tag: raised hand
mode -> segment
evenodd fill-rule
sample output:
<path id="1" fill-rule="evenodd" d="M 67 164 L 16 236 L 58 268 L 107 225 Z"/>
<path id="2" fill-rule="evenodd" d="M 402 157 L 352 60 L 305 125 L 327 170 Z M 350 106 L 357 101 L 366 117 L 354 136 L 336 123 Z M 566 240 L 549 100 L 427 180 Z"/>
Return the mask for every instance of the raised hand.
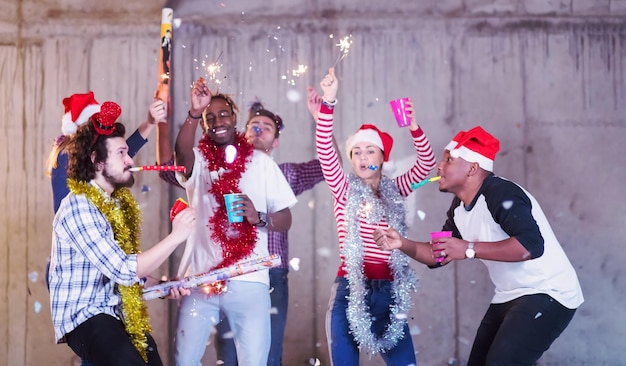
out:
<path id="1" fill-rule="evenodd" d="M 197 116 L 201 115 L 204 110 L 210 103 L 212 95 L 210 90 L 207 85 L 205 79 L 201 77 L 202 78 L 197 79 L 192 87 L 191 98 L 191 106 L 190 110 L 191 114 Z"/>
<path id="2" fill-rule="evenodd" d="M 335 70 L 331 67 L 328 74 L 321 80 L 320 85 L 323 92 L 323 97 L 327 102 L 331 103 L 335 102 L 338 88 L 338 81 L 335 75 Z"/>
<path id="3" fill-rule="evenodd" d="M 308 97 L 307 98 L 307 105 L 310 113 L 316 122 L 317 122 L 319 109 L 322 102 L 322 98 L 316 90 L 312 87 L 308 85 L 307 90 Z"/>
<path id="4" fill-rule="evenodd" d="M 167 103 L 155 97 L 149 108 L 149 116 L 148 120 L 150 124 L 163 123 L 167 123 Z"/>

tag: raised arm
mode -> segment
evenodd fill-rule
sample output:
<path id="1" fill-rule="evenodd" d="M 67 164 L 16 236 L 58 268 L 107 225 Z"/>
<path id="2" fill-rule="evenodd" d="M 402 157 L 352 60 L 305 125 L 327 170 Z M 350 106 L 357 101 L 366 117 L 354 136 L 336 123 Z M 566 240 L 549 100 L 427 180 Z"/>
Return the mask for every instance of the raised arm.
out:
<path id="1" fill-rule="evenodd" d="M 193 150 L 196 131 L 199 122 L 202 118 L 202 114 L 205 108 L 209 105 L 211 98 L 211 93 L 204 78 L 199 78 L 194 84 L 191 93 L 191 106 L 186 118 L 177 136 L 175 147 L 175 156 L 176 164 L 185 166 L 186 170 L 185 175 L 187 178 L 192 174 L 193 166 L 195 160 Z"/>
<path id="2" fill-rule="evenodd" d="M 316 128 L 316 147 L 322 170 L 325 179 L 332 193 L 336 200 L 341 199 L 344 195 L 347 186 L 345 174 L 342 168 L 338 150 L 333 138 L 333 117 L 334 107 L 338 85 L 338 81 L 334 75 L 334 69 L 331 68 L 328 74 L 324 77 L 320 83 L 324 96 L 319 110 Z"/>
<path id="3" fill-rule="evenodd" d="M 396 178 L 396 183 L 400 191 L 404 196 L 408 196 L 411 192 L 411 183 L 416 183 L 425 179 L 436 166 L 436 160 L 430 143 L 424 132 L 418 123 L 415 114 L 412 100 L 410 98 L 405 109 L 409 112 L 410 123 L 409 130 L 413 139 L 413 143 L 416 153 L 416 160 L 411 169 Z"/>

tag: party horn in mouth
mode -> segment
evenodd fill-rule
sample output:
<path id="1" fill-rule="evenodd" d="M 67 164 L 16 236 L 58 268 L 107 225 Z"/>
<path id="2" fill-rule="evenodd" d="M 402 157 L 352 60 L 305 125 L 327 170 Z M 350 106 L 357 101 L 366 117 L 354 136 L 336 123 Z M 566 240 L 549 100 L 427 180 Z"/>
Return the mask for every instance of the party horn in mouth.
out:
<path id="1" fill-rule="evenodd" d="M 414 190 L 430 182 L 434 182 L 440 180 L 441 178 L 441 176 L 437 176 L 427 179 L 424 180 L 418 183 L 411 183 L 411 190 Z"/>
<path id="2" fill-rule="evenodd" d="M 145 166 L 135 167 L 128 169 L 133 172 L 134 172 L 146 170 L 147 171 L 172 171 L 185 172 L 186 169 L 185 166 L 167 165 L 149 165 Z"/>

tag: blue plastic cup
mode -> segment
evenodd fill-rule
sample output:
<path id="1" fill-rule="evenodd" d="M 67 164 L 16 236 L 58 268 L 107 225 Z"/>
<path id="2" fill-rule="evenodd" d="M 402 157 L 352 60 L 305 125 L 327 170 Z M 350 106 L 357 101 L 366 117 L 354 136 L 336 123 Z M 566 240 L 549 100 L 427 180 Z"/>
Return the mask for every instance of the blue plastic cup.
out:
<path id="1" fill-rule="evenodd" d="M 224 199 L 228 216 L 228 221 L 231 223 L 243 222 L 243 216 L 234 215 L 235 213 L 243 211 L 236 208 L 242 206 L 236 202 L 240 201 L 239 194 L 225 194 Z"/>

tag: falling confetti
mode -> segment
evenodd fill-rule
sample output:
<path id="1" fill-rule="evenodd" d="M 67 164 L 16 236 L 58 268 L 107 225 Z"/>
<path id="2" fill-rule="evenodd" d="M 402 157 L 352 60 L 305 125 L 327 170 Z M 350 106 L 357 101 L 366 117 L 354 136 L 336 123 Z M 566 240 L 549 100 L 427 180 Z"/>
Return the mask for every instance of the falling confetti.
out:
<path id="1" fill-rule="evenodd" d="M 299 102 L 302 98 L 302 96 L 300 92 L 294 89 L 291 89 L 287 91 L 286 96 L 289 101 L 293 103 L 295 103 Z"/>
<path id="2" fill-rule="evenodd" d="M 225 162 L 230 164 L 231 163 L 234 161 L 237 155 L 237 150 L 235 146 L 233 145 L 227 145 L 225 149 Z"/>
<path id="3" fill-rule="evenodd" d="M 309 209 L 313 210 L 315 207 L 315 201 L 316 200 L 313 199 L 309 200 L 309 201 L 307 205 Z"/>
<path id="4" fill-rule="evenodd" d="M 412 325 L 410 328 L 410 334 L 413 335 L 419 335 L 421 332 L 420 328 L 416 325 Z"/>
<path id="5" fill-rule="evenodd" d="M 320 359 L 314 358 L 310 358 L 309 361 L 309 365 L 314 366 L 320 366 L 321 364 L 322 363 L 318 360 Z"/>
<path id="6" fill-rule="evenodd" d="M 143 184 L 141 189 L 141 193 L 147 193 L 151 190 L 149 186 L 145 184 Z"/>
<path id="7" fill-rule="evenodd" d="M 426 213 L 425 212 L 421 210 L 417 210 L 417 216 L 421 219 L 419 220 L 424 221 L 425 217 L 426 217 Z"/>
<path id="8" fill-rule="evenodd" d="M 542 314 L 543 313 L 539 312 L 535 315 L 535 319 L 536 319 L 542 316 Z"/>
<path id="9" fill-rule="evenodd" d="M 503 201 L 502 203 L 502 207 L 506 210 L 508 210 L 512 207 L 513 203 L 512 201 L 508 200 L 507 201 Z"/>
<path id="10" fill-rule="evenodd" d="M 271 307 L 270 310 L 270 315 L 277 315 L 278 313 L 278 309 L 275 307 Z"/>
<path id="11" fill-rule="evenodd" d="M 407 314 L 403 313 L 399 313 L 395 315 L 396 319 L 403 320 L 408 318 Z"/>
<path id="12" fill-rule="evenodd" d="M 38 276 L 38 272 L 34 271 L 33 271 L 28 274 L 28 276 L 29 280 L 34 283 L 35 282 L 37 282 Z"/>
<path id="13" fill-rule="evenodd" d="M 40 312 L 42 308 L 42 304 L 38 301 L 35 301 L 34 304 L 34 309 L 35 313 L 39 313 Z"/>
<path id="14" fill-rule="evenodd" d="M 321 257 L 328 257 L 332 254 L 330 249 L 327 247 L 322 247 L 317 249 L 317 254 Z"/>
<path id="15" fill-rule="evenodd" d="M 300 263 L 300 259 L 296 257 L 296 258 L 291 259 L 289 262 L 290 267 L 295 271 L 297 271 L 301 268 L 299 267 Z"/>

